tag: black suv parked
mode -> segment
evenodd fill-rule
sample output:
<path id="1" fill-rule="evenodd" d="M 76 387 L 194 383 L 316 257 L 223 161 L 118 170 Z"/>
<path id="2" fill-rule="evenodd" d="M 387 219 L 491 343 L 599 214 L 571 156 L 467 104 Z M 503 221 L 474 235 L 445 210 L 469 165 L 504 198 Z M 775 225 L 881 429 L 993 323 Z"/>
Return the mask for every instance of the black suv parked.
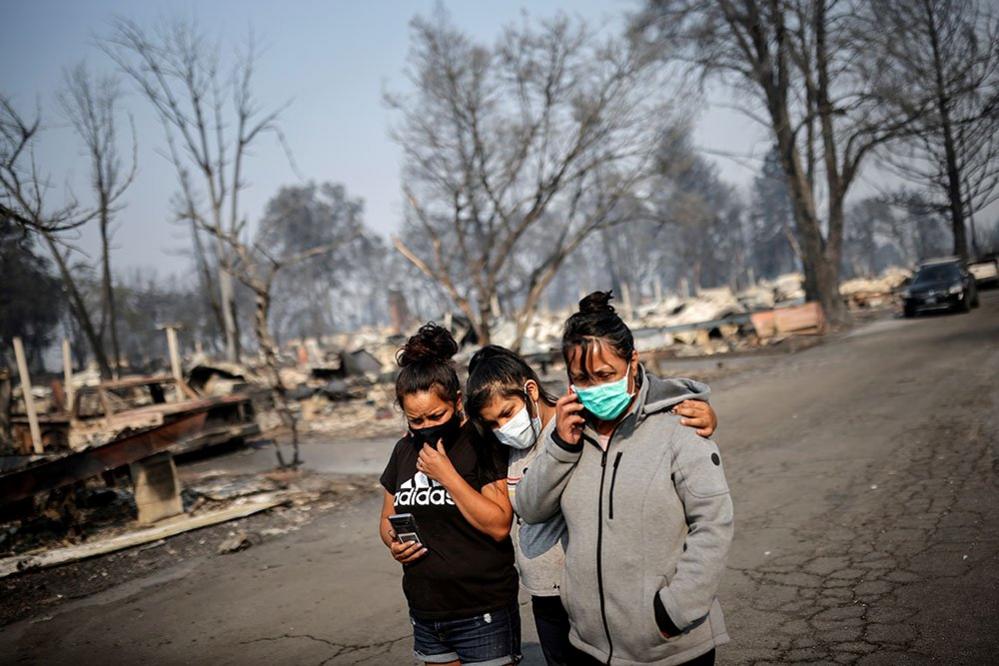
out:
<path id="1" fill-rule="evenodd" d="M 965 269 L 957 258 L 938 260 L 924 263 L 920 266 L 909 285 L 902 292 L 905 317 L 912 317 L 922 310 L 957 309 L 967 311 L 979 304 L 975 280 Z"/>

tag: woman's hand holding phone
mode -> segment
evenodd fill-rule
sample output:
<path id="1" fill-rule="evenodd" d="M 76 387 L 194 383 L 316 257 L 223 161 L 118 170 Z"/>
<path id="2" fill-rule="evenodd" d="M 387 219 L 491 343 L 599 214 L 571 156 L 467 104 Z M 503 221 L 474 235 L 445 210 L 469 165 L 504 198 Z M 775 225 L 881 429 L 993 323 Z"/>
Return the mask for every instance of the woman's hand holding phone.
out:
<path id="1" fill-rule="evenodd" d="M 410 563 L 426 555 L 428 551 L 424 545 L 417 541 L 405 542 L 400 542 L 396 537 L 394 530 L 388 530 L 392 540 L 389 545 L 393 558 L 403 564 Z"/>
<path id="2" fill-rule="evenodd" d="M 583 428 L 585 423 L 582 413 L 584 408 L 578 397 L 570 386 L 566 395 L 562 396 L 556 403 L 556 428 L 559 438 L 568 445 L 577 445 L 581 442 Z"/>

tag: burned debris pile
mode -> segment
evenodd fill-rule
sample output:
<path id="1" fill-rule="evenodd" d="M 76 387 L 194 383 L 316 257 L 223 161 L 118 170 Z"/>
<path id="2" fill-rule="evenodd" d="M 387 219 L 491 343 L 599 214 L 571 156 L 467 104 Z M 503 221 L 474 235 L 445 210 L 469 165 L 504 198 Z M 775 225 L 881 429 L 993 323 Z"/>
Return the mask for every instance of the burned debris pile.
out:
<path id="1" fill-rule="evenodd" d="M 814 304 L 805 302 L 804 277 L 801 273 L 788 273 L 771 280 L 764 280 L 737 292 L 727 287 L 700 290 L 695 296 L 667 295 L 653 302 L 639 305 L 619 304 L 618 309 L 634 332 L 639 351 L 679 357 L 700 356 L 753 350 L 782 342 L 792 335 L 814 334 L 824 332 L 826 325 L 821 309 Z M 843 283 L 841 294 L 853 310 L 897 307 L 899 291 L 912 274 L 907 269 L 890 268 L 877 278 L 851 280 Z M 558 349 L 562 323 L 570 312 L 549 312 L 536 315 L 521 343 L 521 350 L 529 354 L 544 354 Z M 509 345 L 514 342 L 514 325 L 500 322 L 492 338 L 497 344 Z"/>

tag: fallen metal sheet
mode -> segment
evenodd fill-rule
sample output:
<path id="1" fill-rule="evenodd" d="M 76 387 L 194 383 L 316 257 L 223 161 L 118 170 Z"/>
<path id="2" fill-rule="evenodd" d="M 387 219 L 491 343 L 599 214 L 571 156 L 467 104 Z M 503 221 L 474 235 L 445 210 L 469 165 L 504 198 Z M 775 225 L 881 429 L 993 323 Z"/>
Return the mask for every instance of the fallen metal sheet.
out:
<path id="1" fill-rule="evenodd" d="M 174 455 L 179 455 L 192 452 L 200 449 L 241 439 L 245 439 L 260 434 L 261 430 L 258 424 L 254 421 L 248 423 L 225 425 L 214 427 L 207 426 L 201 431 L 172 445 L 169 449 Z"/>
<path id="2" fill-rule="evenodd" d="M 35 494 L 95 476 L 105 471 L 112 470 L 165 450 L 182 438 L 195 433 L 203 428 L 207 414 L 206 410 L 180 416 L 168 424 L 132 434 L 126 434 L 109 443 L 52 458 L 43 458 L 26 467 L 8 472 L 0 475 L 0 505 L 30 497 Z"/>
<path id="3" fill-rule="evenodd" d="M 153 527 L 138 530 L 103 540 L 32 554 L 28 554 L 0 559 L 0 579 L 21 572 L 64 564 L 156 541 L 185 532 L 245 517 L 285 503 L 293 499 L 286 493 L 270 493 L 247 499 L 243 502 L 220 510 L 194 516 L 181 516 L 165 520 Z"/>

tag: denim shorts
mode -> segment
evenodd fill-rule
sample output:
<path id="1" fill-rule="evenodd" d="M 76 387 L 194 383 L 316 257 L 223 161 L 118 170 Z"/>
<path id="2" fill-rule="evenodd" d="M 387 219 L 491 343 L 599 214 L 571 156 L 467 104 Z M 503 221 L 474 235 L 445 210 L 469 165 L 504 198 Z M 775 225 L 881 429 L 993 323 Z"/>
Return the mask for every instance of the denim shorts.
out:
<path id="1" fill-rule="evenodd" d="M 462 666 L 500 666 L 521 661 L 521 630 L 519 608 L 515 603 L 507 608 L 458 620 L 439 621 L 410 618 L 414 628 L 414 654 L 418 660 L 429 663 L 446 663 L 460 660 Z"/>

